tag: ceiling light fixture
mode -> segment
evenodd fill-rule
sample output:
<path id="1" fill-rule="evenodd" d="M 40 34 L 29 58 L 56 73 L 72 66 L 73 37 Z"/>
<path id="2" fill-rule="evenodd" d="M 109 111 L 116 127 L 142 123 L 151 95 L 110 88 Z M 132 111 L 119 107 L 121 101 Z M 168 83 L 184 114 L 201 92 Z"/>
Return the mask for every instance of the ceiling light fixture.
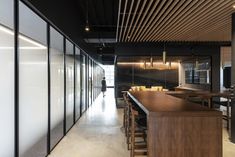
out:
<path id="1" fill-rule="evenodd" d="M 195 70 L 198 70 L 199 66 L 199 62 L 198 59 L 196 59 L 195 64 Z"/>
<path id="2" fill-rule="evenodd" d="M 88 22 L 85 27 L 85 31 L 88 32 L 90 31 L 90 26 L 89 28 Z"/>
<path id="3" fill-rule="evenodd" d="M 163 58 L 163 64 L 166 64 L 166 56 L 165 43 L 164 44 L 164 49 L 162 54 Z"/>
<path id="4" fill-rule="evenodd" d="M 235 9 L 235 3 L 232 7 Z"/>
<path id="5" fill-rule="evenodd" d="M 87 5 L 86 16 L 86 20 L 85 31 L 88 32 L 90 31 L 89 23 L 88 18 L 88 0 L 87 1 Z"/>
<path id="6" fill-rule="evenodd" d="M 151 67 L 153 67 L 153 57 L 151 55 L 150 60 Z"/>
<path id="7" fill-rule="evenodd" d="M 171 69 L 171 61 L 169 61 L 169 69 Z"/>

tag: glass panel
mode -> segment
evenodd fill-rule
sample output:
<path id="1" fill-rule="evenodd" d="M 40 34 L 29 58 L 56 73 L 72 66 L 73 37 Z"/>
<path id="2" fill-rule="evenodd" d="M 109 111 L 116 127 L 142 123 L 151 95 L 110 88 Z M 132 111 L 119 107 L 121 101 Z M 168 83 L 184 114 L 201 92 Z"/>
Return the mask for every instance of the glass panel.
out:
<path id="1" fill-rule="evenodd" d="M 81 94 L 80 91 L 81 89 L 80 84 L 80 82 L 81 84 L 80 79 L 81 81 L 80 76 L 81 78 L 80 73 L 80 51 L 77 47 L 76 49 L 75 54 L 76 56 L 75 57 L 76 61 L 75 59 L 76 67 L 75 66 L 76 70 L 76 74 L 75 79 L 76 77 L 76 84 L 75 82 L 76 87 L 75 90 L 76 88 L 75 94 L 76 92 L 76 96 L 75 99 L 76 97 L 75 103 L 76 101 L 75 108 L 76 119 L 77 121 L 80 116 L 80 102 L 81 104 L 80 95 Z"/>
<path id="2" fill-rule="evenodd" d="M 12 14 L 14 14 L 13 10 L 14 2 L 13 0 L 0 0 L 0 23 L 8 27 L 13 29 L 14 24 L 13 23 L 13 19 L 14 15 Z"/>
<path id="3" fill-rule="evenodd" d="M 81 75 L 82 81 L 81 79 L 82 83 L 82 86 L 81 84 L 82 90 L 81 88 L 82 95 L 81 93 L 82 98 L 82 102 L 81 106 L 82 104 L 81 110 L 82 108 L 82 114 L 86 109 L 86 105 L 85 107 L 86 101 L 86 70 L 85 61 L 85 57 L 86 56 L 82 55 L 82 59 L 81 62 L 82 60 L 81 67 L 82 65 L 81 70 L 82 70 L 81 73 L 82 77 Z"/>
<path id="4" fill-rule="evenodd" d="M 66 131 L 67 131 L 71 128 L 74 123 L 74 63 L 73 48 L 73 44 L 67 40 L 66 41 Z"/>
<path id="5" fill-rule="evenodd" d="M 89 71 L 88 78 L 89 76 L 88 84 L 89 94 L 88 92 L 89 96 L 88 94 L 89 100 L 89 107 L 92 103 L 92 68 L 91 63 L 92 65 L 92 60 L 88 58 L 88 66 L 89 70 L 87 71 Z"/>
<path id="6" fill-rule="evenodd" d="M 41 19 L 34 13 L 22 3 L 20 1 L 19 10 L 19 31 L 20 29 L 19 43 L 20 47 L 19 58 L 20 65 L 19 66 L 19 151 L 20 157 L 42 157 L 46 156 L 47 152 L 47 140 L 48 118 L 48 96 L 47 55 L 47 49 L 45 41 L 47 36 L 46 31 L 46 22 Z M 32 36 L 27 36 L 34 32 Z M 34 23 L 36 25 L 31 25 Z"/>
<path id="7" fill-rule="evenodd" d="M 0 124 L 1 128 L 0 141 L 0 156 L 3 157 L 13 157 L 14 155 L 14 33 L 12 29 L 13 25 L 13 0 L 0 0 L 0 65 L 1 63 L 0 69 L 2 76 L 1 74 L 0 81 L 0 101 L 1 99 L 0 108 Z"/>
<path id="8" fill-rule="evenodd" d="M 50 148 L 52 149 L 58 142 L 63 136 L 63 130 L 64 110 L 64 65 L 63 44 L 63 36 L 56 31 L 56 30 L 51 27 L 50 30 L 50 45 L 51 43 L 50 52 L 50 61 L 51 79 L 50 83 L 51 83 L 51 131 L 51 144 Z"/>

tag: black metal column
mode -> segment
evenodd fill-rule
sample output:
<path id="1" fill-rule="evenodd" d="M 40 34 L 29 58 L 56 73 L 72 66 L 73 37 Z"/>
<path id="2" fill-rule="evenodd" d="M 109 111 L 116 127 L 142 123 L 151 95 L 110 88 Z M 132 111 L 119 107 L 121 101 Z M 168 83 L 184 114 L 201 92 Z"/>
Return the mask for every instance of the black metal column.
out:
<path id="1" fill-rule="evenodd" d="M 231 85 L 234 86 L 235 86 L 235 13 L 233 13 L 232 16 L 232 56 L 231 61 L 232 65 L 231 72 Z M 231 103 L 231 125 L 230 123 L 231 129 L 230 131 L 231 135 L 231 140 L 234 144 L 235 142 L 235 99 L 233 96 Z M 233 89 L 233 93 L 235 92 Z"/>
<path id="2" fill-rule="evenodd" d="M 51 125 L 51 80 L 50 65 L 50 27 L 48 23 L 47 25 L 47 40 L 48 52 L 47 56 L 48 54 L 47 62 L 48 78 L 48 126 L 47 141 L 47 154 L 51 153 L 50 152 L 50 147 L 51 143 L 50 145 L 51 134 L 50 129 L 51 131 L 50 123 Z"/>
<path id="3" fill-rule="evenodd" d="M 73 118 L 74 116 L 74 125 L 76 122 L 76 57 L 74 56 L 76 56 L 75 52 L 76 50 L 75 45 L 73 45 L 73 49 L 74 53 L 73 51 L 74 65 L 74 90 L 73 95 L 74 93 L 73 97 L 74 95 L 74 113 L 72 114 L 74 114 Z"/>
<path id="4" fill-rule="evenodd" d="M 15 129 L 14 133 L 15 138 L 14 145 L 14 153 L 15 157 L 18 157 L 19 155 L 19 42 L 18 38 L 19 30 L 19 0 L 14 0 L 14 35 L 15 33 L 14 40 L 14 45 L 15 49 L 14 56 L 14 76 L 15 74 L 14 81 L 14 113 Z"/>
<path id="5" fill-rule="evenodd" d="M 64 137 L 66 134 L 66 40 L 64 36 L 64 42 L 63 40 L 64 47 L 63 45 L 64 51 Z"/>

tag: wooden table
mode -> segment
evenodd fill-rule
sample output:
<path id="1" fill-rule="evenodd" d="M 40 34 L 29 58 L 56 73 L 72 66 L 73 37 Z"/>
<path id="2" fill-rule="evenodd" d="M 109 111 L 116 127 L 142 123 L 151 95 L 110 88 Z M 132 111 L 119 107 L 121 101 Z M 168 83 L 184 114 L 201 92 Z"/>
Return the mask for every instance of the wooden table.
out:
<path id="1" fill-rule="evenodd" d="M 141 91 L 136 92 L 128 92 L 128 94 L 133 101 L 147 114 L 147 123 L 148 135 L 147 139 L 148 147 L 148 157 L 222 157 L 222 113 L 199 105 L 179 98 L 174 97 L 163 92 Z"/>

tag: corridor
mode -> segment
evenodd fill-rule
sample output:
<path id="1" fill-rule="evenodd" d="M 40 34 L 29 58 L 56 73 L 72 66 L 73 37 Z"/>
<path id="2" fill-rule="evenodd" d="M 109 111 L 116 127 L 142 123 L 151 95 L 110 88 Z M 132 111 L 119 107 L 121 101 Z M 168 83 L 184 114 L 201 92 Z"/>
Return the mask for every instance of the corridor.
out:
<path id="1" fill-rule="evenodd" d="M 55 148 L 49 156 L 50 157 L 110 157 L 108 156 L 117 157 L 128 157 L 129 153 L 126 146 L 124 134 L 121 132 L 122 120 L 122 109 L 116 109 L 114 96 L 114 92 L 113 88 L 109 89 L 109 87 L 104 98 L 100 95 L 90 108 L 87 110 L 81 118 L 74 126 L 69 132 Z"/>

